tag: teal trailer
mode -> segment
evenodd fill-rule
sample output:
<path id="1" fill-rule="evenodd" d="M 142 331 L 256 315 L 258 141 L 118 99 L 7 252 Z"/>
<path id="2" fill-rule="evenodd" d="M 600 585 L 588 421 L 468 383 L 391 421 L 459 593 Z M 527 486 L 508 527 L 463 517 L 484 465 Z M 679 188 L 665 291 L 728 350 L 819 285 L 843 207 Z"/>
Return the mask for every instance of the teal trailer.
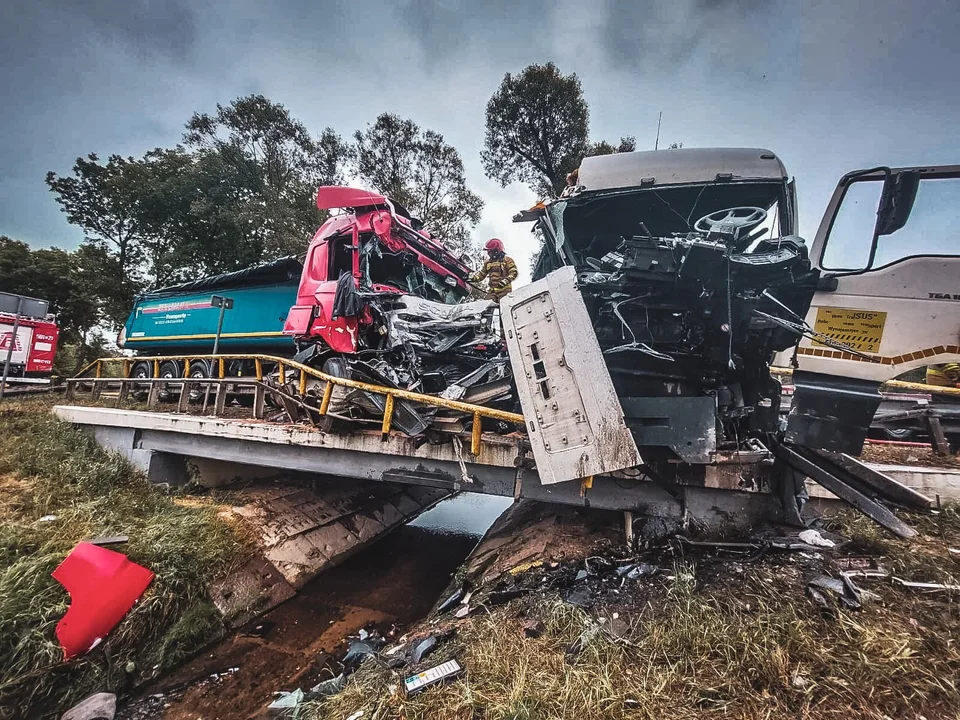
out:
<path id="1" fill-rule="evenodd" d="M 233 300 L 233 308 L 225 311 L 219 347 L 222 353 L 256 353 L 292 356 L 296 351 L 292 336 L 282 334 L 285 318 L 296 301 L 302 266 L 296 258 L 288 257 L 263 265 L 156 290 L 138 297 L 118 341 L 121 347 L 143 354 L 199 354 L 212 352 L 217 329 L 219 309 L 211 304 L 212 295 L 226 296 Z"/>

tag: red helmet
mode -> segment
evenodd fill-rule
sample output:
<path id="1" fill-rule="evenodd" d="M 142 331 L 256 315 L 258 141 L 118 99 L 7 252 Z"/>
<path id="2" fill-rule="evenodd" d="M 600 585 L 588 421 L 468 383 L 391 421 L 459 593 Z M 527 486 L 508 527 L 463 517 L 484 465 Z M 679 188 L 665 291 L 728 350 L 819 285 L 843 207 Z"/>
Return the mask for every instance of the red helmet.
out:
<path id="1" fill-rule="evenodd" d="M 488 251 L 504 252 L 504 246 L 501 240 L 497 238 L 491 238 L 485 245 L 485 249 Z"/>

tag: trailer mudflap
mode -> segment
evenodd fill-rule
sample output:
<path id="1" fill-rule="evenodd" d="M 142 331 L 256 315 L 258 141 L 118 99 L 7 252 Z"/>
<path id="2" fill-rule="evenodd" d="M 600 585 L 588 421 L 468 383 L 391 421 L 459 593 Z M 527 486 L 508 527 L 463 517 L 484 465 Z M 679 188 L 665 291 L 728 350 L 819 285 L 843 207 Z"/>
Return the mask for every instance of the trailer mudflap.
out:
<path id="1" fill-rule="evenodd" d="M 633 437 L 625 423 L 623 412 L 585 305 L 577 287 L 575 269 L 565 266 L 540 280 L 518 289 L 501 300 L 502 320 L 518 392 L 541 483 L 552 484 L 638 466 L 642 461 Z"/>

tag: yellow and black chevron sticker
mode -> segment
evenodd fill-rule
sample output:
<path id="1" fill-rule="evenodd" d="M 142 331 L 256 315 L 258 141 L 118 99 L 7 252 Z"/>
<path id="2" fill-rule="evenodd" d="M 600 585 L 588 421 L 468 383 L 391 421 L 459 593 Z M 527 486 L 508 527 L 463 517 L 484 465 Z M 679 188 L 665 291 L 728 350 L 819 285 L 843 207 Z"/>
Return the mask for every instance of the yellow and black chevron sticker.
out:
<path id="1" fill-rule="evenodd" d="M 819 307 L 815 323 L 815 330 L 855 350 L 870 353 L 879 353 L 886 317 L 886 312 L 882 312 L 843 308 Z M 816 346 L 825 347 L 824 343 L 814 342 Z"/>

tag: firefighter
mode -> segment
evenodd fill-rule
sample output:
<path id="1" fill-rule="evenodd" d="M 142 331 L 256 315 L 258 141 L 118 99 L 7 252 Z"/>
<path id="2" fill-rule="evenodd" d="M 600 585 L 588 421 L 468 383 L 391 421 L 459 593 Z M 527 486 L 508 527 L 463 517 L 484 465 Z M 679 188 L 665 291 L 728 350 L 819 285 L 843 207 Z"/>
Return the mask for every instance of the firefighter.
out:
<path id="1" fill-rule="evenodd" d="M 928 366 L 926 370 L 926 384 L 931 385 L 951 387 L 957 387 L 960 383 L 960 364 L 954 362 Z"/>
<path id="2" fill-rule="evenodd" d="M 488 259 L 480 270 L 471 276 L 471 282 L 479 282 L 487 278 L 489 293 L 497 303 L 512 290 L 512 281 L 517 278 L 518 272 L 515 262 L 505 254 L 503 243 L 498 238 L 491 238 L 484 247 L 488 254 Z"/>

